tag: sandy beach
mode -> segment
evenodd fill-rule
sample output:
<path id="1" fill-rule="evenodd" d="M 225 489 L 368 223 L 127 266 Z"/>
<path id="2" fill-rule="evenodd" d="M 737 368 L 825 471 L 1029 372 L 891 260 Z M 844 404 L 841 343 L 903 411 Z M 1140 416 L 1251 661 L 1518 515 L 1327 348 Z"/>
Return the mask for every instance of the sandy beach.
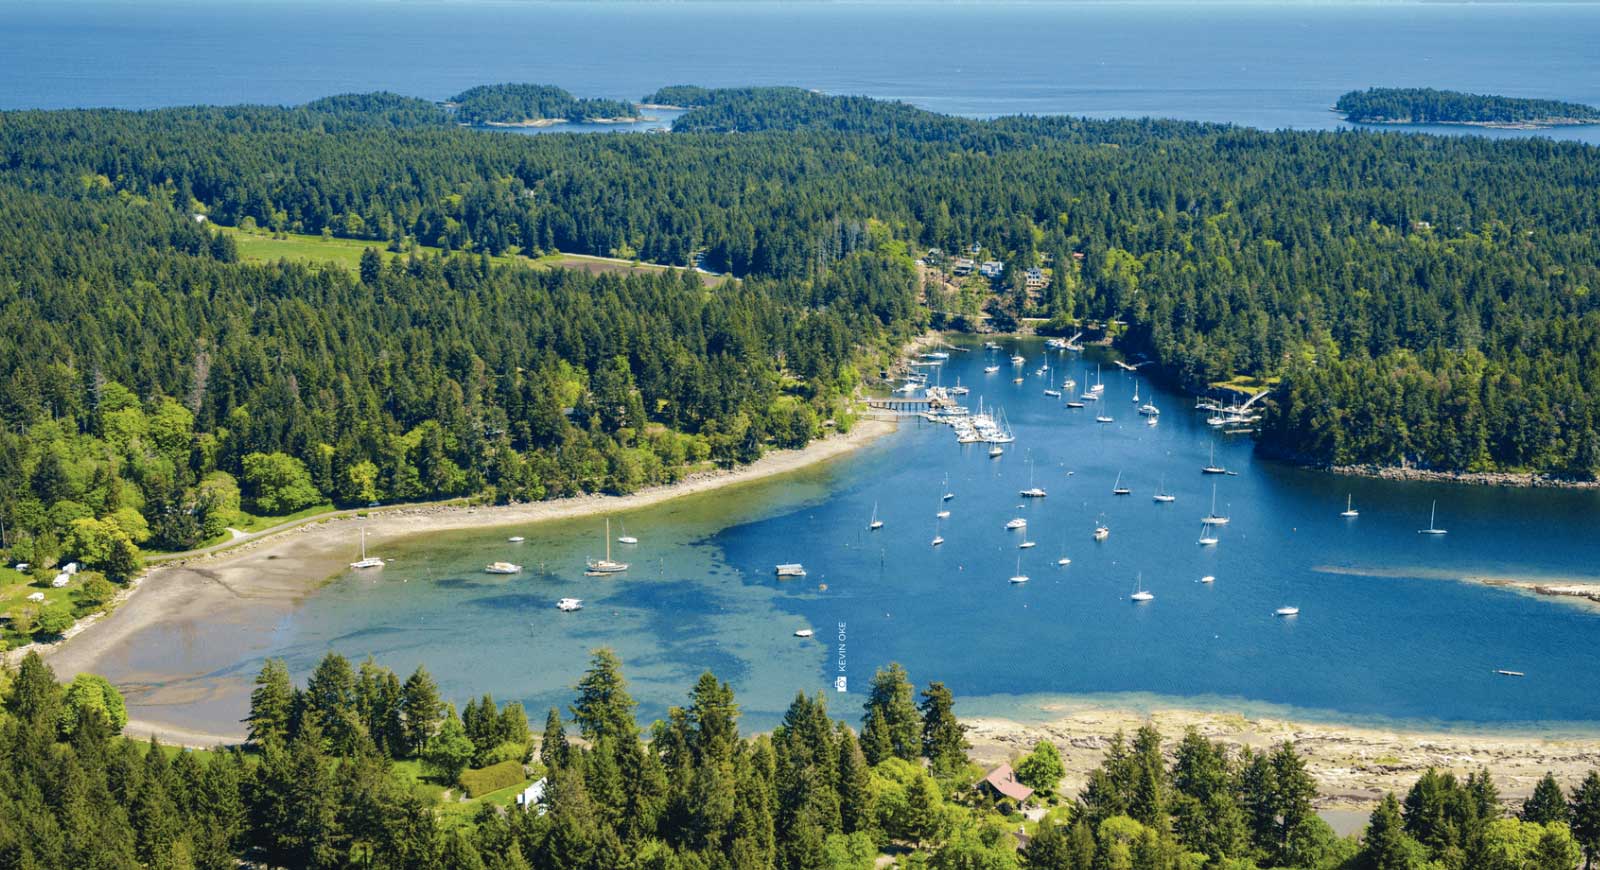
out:
<path id="1" fill-rule="evenodd" d="M 1043 708 L 1047 721 L 1028 724 L 1000 718 L 966 718 L 975 759 L 989 765 L 1025 754 L 1040 739 L 1050 738 L 1060 750 L 1067 770 L 1066 793 L 1076 793 L 1099 764 L 1114 734 L 1121 729 L 1130 738 L 1143 723 L 1153 722 L 1162 733 L 1169 754 L 1190 726 L 1204 736 L 1238 749 L 1246 746 L 1259 750 L 1293 740 L 1319 785 L 1318 810 L 1370 812 L 1387 790 L 1403 794 L 1428 766 L 1462 775 L 1487 768 L 1508 805 L 1519 806 L 1547 770 L 1566 786 L 1574 785 L 1591 770 L 1600 768 L 1600 739 L 1551 739 L 1528 732 L 1410 731 L 1352 725 L 1316 724 L 1228 713 L 1178 709 L 1156 710 L 1144 713 L 1065 703 Z"/>
<path id="2" fill-rule="evenodd" d="M 30 649 L 39 649 L 63 681 L 81 672 L 98 672 L 100 662 L 121 655 L 128 638 L 147 629 L 168 632 L 175 644 L 205 644 L 207 634 L 227 631 L 229 623 L 248 610 L 257 619 L 262 608 L 288 613 L 306 595 L 341 572 L 356 555 L 352 547 L 357 524 L 365 527 L 369 545 L 373 550 L 402 539 L 443 532 L 532 523 L 641 509 L 675 498 L 769 478 L 840 457 L 895 431 L 896 422 L 871 417 L 858 420 L 849 432 L 821 439 L 799 450 L 772 450 L 754 463 L 736 469 L 697 472 L 676 483 L 651 488 L 626 496 L 591 495 L 551 501 L 503 506 L 422 506 L 379 511 L 366 518 L 349 515 L 330 517 L 243 542 L 221 551 L 168 562 L 147 571 L 109 613 L 85 619 L 60 642 L 21 648 L 8 656 L 14 662 Z M 197 733 L 166 723 L 136 721 L 129 722 L 129 734 L 143 737 L 153 733 L 167 741 L 202 746 L 242 741 L 244 731 L 220 734 Z M 160 695 L 167 704 L 205 703 L 218 693 L 215 679 L 204 681 L 195 673 L 193 688 L 185 688 L 184 675 L 163 675 Z M 126 694 L 148 688 L 137 684 L 122 687 Z"/>

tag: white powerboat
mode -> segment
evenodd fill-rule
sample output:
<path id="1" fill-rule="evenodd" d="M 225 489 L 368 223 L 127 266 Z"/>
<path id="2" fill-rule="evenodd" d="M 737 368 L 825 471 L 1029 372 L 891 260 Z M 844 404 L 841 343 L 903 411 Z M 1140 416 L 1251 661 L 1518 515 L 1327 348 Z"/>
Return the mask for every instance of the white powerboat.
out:
<path id="1" fill-rule="evenodd" d="M 567 597 L 559 600 L 556 605 L 558 609 L 564 612 L 573 612 L 583 609 L 583 599 Z"/>
<path id="2" fill-rule="evenodd" d="M 497 561 L 489 564 L 484 569 L 485 573 L 492 574 L 514 574 L 518 573 L 522 570 L 522 566 L 517 564 L 501 561 Z"/>

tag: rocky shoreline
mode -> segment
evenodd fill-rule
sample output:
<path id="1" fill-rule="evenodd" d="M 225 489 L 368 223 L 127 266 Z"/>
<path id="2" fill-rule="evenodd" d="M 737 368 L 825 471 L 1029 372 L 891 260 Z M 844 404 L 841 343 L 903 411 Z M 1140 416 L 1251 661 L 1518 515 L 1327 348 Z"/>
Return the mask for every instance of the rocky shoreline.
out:
<path id="1" fill-rule="evenodd" d="M 1400 466 L 1359 465 L 1309 466 L 1319 467 L 1332 473 L 1399 481 L 1444 482 L 1486 486 L 1538 487 L 1576 489 L 1600 489 L 1600 481 L 1575 479 L 1537 473 L 1440 471 Z M 1274 457 L 1292 461 L 1291 457 Z"/>

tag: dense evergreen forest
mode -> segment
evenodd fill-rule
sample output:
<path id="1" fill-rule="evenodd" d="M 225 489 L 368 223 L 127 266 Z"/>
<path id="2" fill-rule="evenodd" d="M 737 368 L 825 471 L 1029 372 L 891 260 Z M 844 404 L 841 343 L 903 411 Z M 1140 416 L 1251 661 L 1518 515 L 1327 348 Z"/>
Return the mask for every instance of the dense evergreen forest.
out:
<path id="1" fill-rule="evenodd" d="M 1401 123 L 1422 124 L 1445 123 L 1509 124 L 1592 123 L 1600 122 L 1600 109 L 1584 104 L 1552 100 L 1484 95 L 1427 88 L 1371 88 L 1364 91 L 1351 91 L 1341 96 L 1334 106 L 1336 110 L 1345 114 L 1348 120 L 1364 123 Z"/>
<path id="2" fill-rule="evenodd" d="M 1547 775 L 1516 816 L 1508 815 L 1489 776 L 1425 772 L 1402 800 L 1388 794 L 1360 838 L 1339 839 L 1314 811 L 1315 784 L 1292 744 L 1236 752 L 1190 731 L 1173 747 L 1151 726 L 1112 742 L 1103 763 L 1076 796 L 1058 793 L 1064 767 L 1054 745 L 1046 741 L 1014 761 L 1015 778 L 1036 792 L 1027 802 L 1047 812 L 1027 821 L 1015 799 L 982 787 L 949 691 L 936 681 L 918 693 L 898 664 L 877 672 L 858 730 L 832 718 L 825 696 L 799 694 L 771 734 L 741 734 L 737 700 L 728 685 L 707 672 L 666 719 L 641 728 L 618 659 L 599 649 L 565 713 L 551 708 L 536 739 L 523 708 L 484 696 L 456 712 L 421 668 L 405 680 L 368 660 L 358 667 L 333 653 L 297 688 L 280 662 L 269 661 L 256 680 L 244 749 L 178 752 L 117 737 L 126 720 L 120 695 L 100 678 L 83 675 L 64 688 L 35 654 L 0 680 L 0 868 L 153 868 L 233 870 L 242 858 L 257 867 L 479 870 L 720 870 L 872 870 L 881 855 L 930 870 L 1251 870 L 1258 867 L 1375 870 L 1568 870 L 1600 854 L 1600 773 L 1566 790 Z M 536 779 L 544 782 L 541 801 L 525 809 L 506 798 Z M 453 810 L 440 787 L 473 796 L 470 814 Z"/>
<path id="3" fill-rule="evenodd" d="M 1045 316 L 1050 329 L 1113 321 L 1122 348 L 1154 358 L 1167 378 L 1195 390 L 1240 374 L 1275 382 L 1260 443 L 1271 452 L 1318 464 L 1374 463 L 1476 471 L 1529 470 L 1590 479 L 1600 467 L 1600 238 L 1600 151 L 1576 143 L 1342 132 L 1267 132 L 1193 123 L 1020 117 L 981 121 L 940 116 L 905 105 L 777 87 L 652 94 L 697 104 L 664 136 L 505 135 L 461 129 L 435 104 L 391 94 L 341 95 L 294 108 L 250 107 L 0 113 L 0 311 L 13 329 L 0 354 L 0 511 L 9 556 L 41 570 L 72 558 L 115 581 L 133 571 L 137 546 L 179 549 L 219 536 L 235 516 L 481 493 L 502 501 L 632 489 L 713 461 L 730 465 L 819 435 L 827 418 L 846 424 L 860 365 L 926 325 L 967 323 L 917 282 L 916 252 L 981 244 L 1014 267 L 1041 263 L 1054 277 L 1037 297 L 1002 281 L 989 303 L 995 314 Z M 289 263 L 246 265 L 209 223 L 354 238 L 407 256 L 366 258 L 359 275 Z M 707 291 L 688 275 L 593 276 L 496 265 L 494 254 L 591 253 L 706 268 L 744 278 Z M 23 626 L 48 635 L 62 613 L 27 613 Z"/>
<path id="4" fill-rule="evenodd" d="M 577 121 L 639 117 L 638 108 L 627 101 L 592 98 L 578 98 L 556 86 L 525 84 L 499 84 L 473 87 L 451 98 L 448 103 L 452 105 L 458 120 L 468 124 L 511 123 L 544 119 L 558 119 Z"/>

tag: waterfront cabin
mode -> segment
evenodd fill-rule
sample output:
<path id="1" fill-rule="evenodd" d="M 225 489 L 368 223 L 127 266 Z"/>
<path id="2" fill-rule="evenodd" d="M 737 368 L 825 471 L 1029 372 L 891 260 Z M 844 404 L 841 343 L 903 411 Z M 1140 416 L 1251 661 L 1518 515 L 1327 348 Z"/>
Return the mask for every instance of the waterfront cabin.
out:
<path id="1" fill-rule="evenodd" d="M 1010 799 L 1020 808 L 1025 805 L 1034 793 L 1033 789 L 1018 781 L 1010 764 L 1002 764 L 987 775 L 978 785 L 979 789 L 991 795 L 995 800 Z"/>

